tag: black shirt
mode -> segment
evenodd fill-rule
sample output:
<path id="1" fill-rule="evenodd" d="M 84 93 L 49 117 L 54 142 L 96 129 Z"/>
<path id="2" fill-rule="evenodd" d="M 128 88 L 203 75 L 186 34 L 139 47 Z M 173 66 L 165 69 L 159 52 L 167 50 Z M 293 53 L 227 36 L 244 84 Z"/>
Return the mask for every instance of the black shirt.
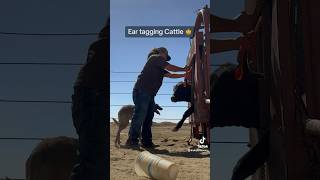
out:
<path id="1" fill-rule="evenodd" d="M 165 74 L 169 72 L 165 70 L 165 67 L 169 64 L 168 62 L 164 60 L 164 58 L 158 55 L 154 55 L 150 56 L 142 71 L 138 77 L 134 87 L 134 89 L 139 89 L 143 90 L 149 94 L 155 96 L 160 88 L 164 77 L 164 73 Z"/>
<path id="2" fill-rule="evenodd" d="M 87 58 L 87 62 L 82 67 L 79 73 L 76 81 L 74 85 L 76 87 L 83 87 L 92 88 L 98 90 L 106 91 L 108 86 L 108 78 L 109 66 L 108 66 L 110 50 L 109 43 L 108 39 L 104 38 L 106 39 L 100 39 L 90 45 L 88 52 Z"/>

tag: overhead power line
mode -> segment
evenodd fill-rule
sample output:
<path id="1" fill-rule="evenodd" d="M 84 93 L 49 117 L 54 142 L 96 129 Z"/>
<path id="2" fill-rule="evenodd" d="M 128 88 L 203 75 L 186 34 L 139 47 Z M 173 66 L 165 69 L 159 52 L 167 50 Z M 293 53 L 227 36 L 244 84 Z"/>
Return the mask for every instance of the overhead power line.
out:
<path id="1" fill-rule="evenodd" d="M 35 62 L 0 62 L 0 65 L 47 65 L 62 66 L 76 66 L 85 65 L 82 63 L 53 63 L 49 62 L 45 63 Z"/>
<path id="2" fill-rule="evenodd" d="M 154 118 L 153 119 L 159 120 L 170 121 L 174 121 L 176 122 L 182 119 L 170 118 Z M 114 119 L 119 119 L 117 118 L 116 118 Z M 110 118 L 110 120 L 111 120 L 111 119 Z"/>
<path id="3" fill-rule="evenodd" d="M 7 103 L 48 103 L 63 104 L 67 104 L 72 102 L 70 101 L 65 101 L 49 100 L 20 100 L 4 99 L 0 99 L 0 102 Z"/>
<path id="4" fill-rule="evenodd" d="M 131 82 L 129 83 L 133 82 L 137 82 L 135 81 L 124 81 L 121 80 L 117 81 L 109 81 L 112 83 L 126 83 Z M 174 83 L 175 84 L 179 82 L 165 82 L 167 81 L 163 82 L 164 83 Z"/>
<path id="5" fill-rule="evenodd" d="M 99 34 L 100 33 L 32 33 L 16 32 L 0 32 L 0 35 L 4 35 L 21 36 L 95 36 Z"/>
<path id="6" fill-rule="evenodd" d="M 82 63 L 52 63 L 50 62 L 46 63 L 30 62 L 22 63 L 24 62 L 0 62 L 0 65 L 38 65 L 55 66 L 79 66 L 84 64 Z M 112 83 L 132 83 L 137 81 L 134 81 L 130 80 L 132 81 L 120 80 L 117 80 L 113 81 L 109 81 Z M 111 73 L 136 73 L 134 72 L 112 72 L 111 70 Z M 179 82 L 162 82 L 165 83 L 173 83 L 175 84 Z"/>
<path id="7" fill-rule="evenodd" d="M 65 101 L 49 100 L 20 100 L 4 99 L 0 99 L 0 102 L 5 103 L 44 103 L 61 104 L 68 104 L 72 102 L 70 101 Z M 181 106 L 167 105 L 163 105 L 160 107 L 189 107 L 187 106 Z M 118 106 L 125 106 L 124 104 L 120 105 L 122 104 L 114 104 L 110 105 L 110 107 L 115 106 L 115 107 Z"/>
<path id="8" fill-rule="evenodd" d="M 0 139 L 1 140 L 32 140 L 32 141 L 36 140 L 37 141 L 47 139 L 45 138 L 35 138 L 21 137 L 3 137 L 1 138 Z"/>
<path id="9" fill-rule="evenodd" d="M 122 71 L 124 72 L 118 71 L 111 71 L 111 73 L 132 73 L 136 74 L 137 73 L 141 73 L 139 72 L 134 72 L 132 71 L 133 72 L 128 72 Z"/>
<path id="10" fill-rule="evenodd" d="M 84 65 L 84 63 L 62 63 L 46 62 L 0 62 L 0 65 L 46 65 L 51 66 L 49 65 L 58 66 L 77 66 Z M 119 74 L 136 74 L 141 72 L 135 71 L 110 71 L 110 73 Z M 128 82 L 132 82 L 134 81 L 130 81 Z M 171 83 L 175 83 L 177 82 L 173 82 Z M 122 82 L 121 80 L 120 82 Z M 125 82 L 127 82 L 126 80 Z"/>
<path id="11" fill-rule="evenodd" d="M 185 106 L 171 105 L 161 105 L 161 107 L 187 107 L 189 106 Z M 123 105 L 109 105 L 112 106 L 125 106 Z"/>
<path id="12" fill-rule="evenodd" d="M 0 62 L 0 65 L 70 65 L 75 66 L 84 65 L 84 63 L 61 63 L 45 62 L 46 63 L 38 62 Z M 138 74 L 142 72 L 134 71 L 110 71 L 110 73 L 119 74 L 124 74 L 122 73 L 129 74 Z M 210 66 L 215 67 L 219 67 L 223 65 L 219 64 L 211 64 Z"/>
<path id="13" fill-rule="evenodd" d="M 53 66 L 59 65 L 63 66 L 66 65 L 66 66 L 70 65 L 75 66 L 84 65 L 84 63 L 62 63 L 46 62 L 0 62 L 0 65 L 55 65 Z M 110 73 L 119 74 L 137 74 L 142 72 L 134 71 L 110 71 Z"/>
<path id="14" fill-rule="evenodd" d="M 125 94 L 132 95 L 132 93 L 109 93 L 111 94 L 124 95 Z M 157 96 L 160 95 L 171 95 L 173 94 L 169 94 L 163 93 L 164 94 L 159 93 L 161 94 L 157 94 Z"/>

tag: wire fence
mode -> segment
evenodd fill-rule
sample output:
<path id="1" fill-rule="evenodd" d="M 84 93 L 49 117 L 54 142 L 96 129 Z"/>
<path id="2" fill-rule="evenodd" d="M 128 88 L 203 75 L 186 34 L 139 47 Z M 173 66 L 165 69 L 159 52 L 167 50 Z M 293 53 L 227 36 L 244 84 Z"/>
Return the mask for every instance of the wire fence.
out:
<path id="1" fill-rule="evenodd" d="M 4 35 L 19 36 L 96 36 L 100 34 L 95 32 L 87 33 L 33 33 L 17 32 L 0 32 L 0 35 Z"/>
<path id="2" fill-rule="evenodd" d="M 176 108 L 176 107 L 180 108 L 181 107 L 186 108 L 189 106 L 181 106 L 175 105 L 177 106 L 173 105 L 161 105 L 161 107 L 167 107 L 171 108 L 169 107 Z M 123 105 L 109 105 L 112 106 L 125 106 Z"/>
<path id="3" fill-rule="evenodd" d="M 176 122 L 182 119 L 172 118 L 152 118 L 155 120 L 169 121 L 173 121 Z M 118 118 L 114 118 L 115 119 L 119 120 L 118 119 Z M 110 118 L 110 120 L 111 120 L 111 119 Z M 112 119 L 113 119 L 113 118 L 112 118 Z"/>
<path id="4" fill-rule="evenodd" d="M 0 103 L 45 103 L 62 104 L 69 104 L 73 102 L 71 101 L 67 101 L 51 100 L 25 100 L 19 99 L 21 100 L 13 99 L 0 99 Z M 163 105 L 160 107 L 187 107 L 189 106 L 167 105 Z M 127 105 L 125 104 L 112 104 L 108 106 L 112 107 L 121 106 L 121 107 Z"/>
<path id="5" fill-rule="evenodd" d="M 0 62 L 0 65 L 39 65 L 54 66 L 80 66 L 85 64 L 82 63 L 61 63 L 45 62 Z"/>
<path id="6" fill-rule="evenodd" d="M 96 36 L 100 33 L 35 33 L 13 32 L 0 32 L 0 35 L 15 36 Z M 29 65 L 52 66 L 81 66 L 85 63 L 73 63 L 69 62 L 65 63 L 47 62 L 0 62 L 0 65 Z M 61 100 L 33 100 L 19 99 L 21 100 L 13 99 L 0 99 L 0 103 L 39 103 L 62 104 L 68 104 L 72 103 L 71 101 Z M 47 138 L 41 137 L 0 137 L 0 140 L 13 140 L 36 141 L 41 141 Z M 248 144 L 248 142 L 242 141 L 211 141 L 211 143 L 222 144 Z M 110 71 L 110 73 L 119 74 L 137 74 L 141 72 L 137 71 Z M 129 80 L 113 80 L 109 83 L 132 83 L 136 81 Z M 153 118 L 156 119 L 166 121 L 177 121 L 181 119 L 167 118 Z M 122 95 L 131 94 L 133 93 L 119 92 L 112 92 L 111 95 Z M 167 107 L 172 108 L 181 107 L 185 108 L 189 106 L 182 106 L 164 105 L 163 107 Z M 210 64 L 211 67 L 219 67 L 223 64 Z M 109 107 L 114 107 L 125 106 L 120 104 L 113 104 Z M 165 93 L 157 95 L 167 96 L 173 94 Z M 169 82 L 165 81 L 162 83 L 179 83 L 177 82 Z M 25 57 L 20 59 L 26 59 Z M 21 179 L 15 179 L 18 180 L 23 180 Z"/>
<path id="7" fill-rule="evenodd" d="M 59 66 L 57 65 L 64 66 L 77 66 L 84 65 L 84 63 L 62 63 L 46 62 L 0 62 L 0 65 L 46 65 Z M 134 74 L 141 73 L 138 71 L 126 71 L 128 72 L 122 71 L 111 71 L 111 73 L 119 73 Z M 210 64 L 210 66 L 215 67 L 219 67 L 224 65 L 222 64 Z"/>
<path id="8" fill-rule="evenodd" d="M 0 32 L 0 35 L 7 36 L 37 36 L 41 37 L 60 36 L 78 36 L 76 37 L 83 36 L 96 36 L 100 33 L 93 32 L 95 33 L 36 33 L 14 32 Z M 41 66 L 73 66 L 75 67 L 84 65 L 84 63 L 74 63 L 68 62 L 64 63 L 48 62 L 0 62 L 0 65 L 30 65 L 34 66 L 38 65 Z M 72 101 L 64 100 L 38 100 L 16 99 L 0 99 L 0 103 L 39 103 L 62 104 L 70 104 Z M 51 137 L 0 137 L 0 141 L 40 141 Z M 248 144 L 248 142 L 240 141 L 212 141 L 209 143 L 222 144 Z M 136 71 L 110 71 L 110 73 L 119 74 L 137 74 L 141 72 Z M 132 83 L 136 81 L 124 80 L 113 80 L 109 83 Z M 167 118 L 153 118 L 166 121 L 177 121 L 181 119 Z M 119 92 L 112 92 L 111 95 L 122 95 L 131 94 L 133 93 Z M 173 108 L 180 107 L 186 108 L 188 106 L 181 106 L 165 105 L 161 107 Z M 120 104 L 111 104 L 110 107 L 125 106 Z M 175 84 L 179 82 L 169 82 L 165 81 L 162 83 Z M 222 65 L 218 64 L 210 64 L 210 66 L 214 66 L 218 67 Z M 161 94 L 157 94 L 160 95 L 167 96 L 172 94 L 166 93 Z M 13 178 L 0 178 L 0 180 L 8 180 Z M 13 179 L 16 180 L 25 180 L 23 179 Z"/>
<path id="9" fill-rule="evenodd" d="M 0 140 L 17 140 L 32 141 L 39 141 L 50 138 L 50 137 L 43 138 L 39 138 L 27 137 L 1 137 Z"/>
<path id="10" fill-rule="evenodd" d="M 131 93 L 121 93 L 123 92 L 115 93 L 113 92 L 109 94 L 114 95 L 128 95 L 126 94 L 131 95 L 133 94 Z M 158 96 L 161 95 L 159 96 L 164 96 L 173 95 L 169 93 L 160 93 L 156 95 Z"/>
<path id="11" fill-rule="evenodd" d="M 62 63 L 44 62 L 0 62 L 0 65 L 34 65 L 51 66 L 78 66 L 85 65 L 82 63 Z M 111 80 L 110 83 L 133 83 L 137 81 L 131 80 Z M 110 71 L 110 73 L 125 74 L 130 74 L 135 73 L 133 74 L 140 73 L 141 72 L 127 71 Z M 162 83 L 167 84 L 176 84 L 180 81 L 173 81 L 169 82 L 165 81 Z"/>
<path id="12" fill-rule="evenodd" d="M 133 83 L 137 81 L 132 81 L 128 80 L 130 81 L 122 80 L 118 80 L 114 81 L 109 81 L 112 83 Z M 172 82 L 168 81 L 170 82 L 166 81 L 162 82 L 168 84 L 176 84 L 180 82 L 181 81 Z"/>

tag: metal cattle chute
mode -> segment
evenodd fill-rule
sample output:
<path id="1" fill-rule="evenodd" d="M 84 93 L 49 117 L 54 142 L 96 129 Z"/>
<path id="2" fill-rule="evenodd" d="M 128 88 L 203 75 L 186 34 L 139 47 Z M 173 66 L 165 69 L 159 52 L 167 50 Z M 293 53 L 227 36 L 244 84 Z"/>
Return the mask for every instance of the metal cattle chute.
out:
<path id="1" fill-rule="evenodd" d="M 194 105 L 194 114 L 190 117 L 191 131 L 191 135 L 189 140 L 189 144 L 192 140 L 192 138 L 201 139 L 204 137 L 206 138 L 206 144 L 209 144 L 209 139 L 210 135 L 209 132 L 210 104 L 210 62 L 209 64 L 210 56 L 210 40 L 209 33 L 210 13 L 208 7 L 203 7 L 197 14 L 196 20 L 194 26 L 193 34 L 191 42 L 191 46 L 188 55 L 187 60 L 187 64 L 191 66 L 192 75 L 190 79 L 186 79 L 187 82 L 192 84 L 192 102 Z"/>

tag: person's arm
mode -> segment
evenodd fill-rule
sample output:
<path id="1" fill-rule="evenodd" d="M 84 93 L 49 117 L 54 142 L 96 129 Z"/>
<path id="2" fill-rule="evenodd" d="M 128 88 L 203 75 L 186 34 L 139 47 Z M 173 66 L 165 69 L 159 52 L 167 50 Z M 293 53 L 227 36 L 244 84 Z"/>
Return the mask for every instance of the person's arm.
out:
<path id="1" fill-rule="evenodd" d="M 186 74 L 185 73 L 183 74 L 174 74 L 167 72 L 169 73 L 164 74 L 164 77 L 171 78 L 181 78 L 185 77 Z"/>
<path id="2" fill-rule="evenodd" d="M 167 66 L 166 65 L 164 69 L 166 69 L 166 70 L 174 72 L 185 71 L 186 70 L 185 66 L 184 68 L 177 66 L 169 64 Z"/>

